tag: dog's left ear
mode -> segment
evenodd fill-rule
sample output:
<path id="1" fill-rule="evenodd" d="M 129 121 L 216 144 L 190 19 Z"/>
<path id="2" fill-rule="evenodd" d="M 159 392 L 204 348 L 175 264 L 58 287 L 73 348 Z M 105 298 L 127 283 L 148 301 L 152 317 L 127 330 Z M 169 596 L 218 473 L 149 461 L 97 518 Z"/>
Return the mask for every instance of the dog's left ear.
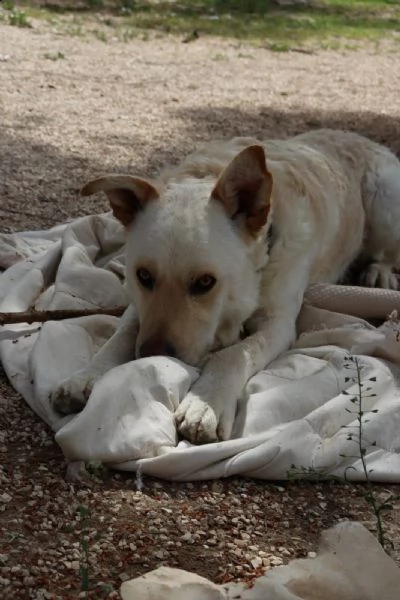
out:
<path id="1" fill-rule="evenodd" d="M 254 145 L 246 148 L 237 155 L 225 169 L 220 176 L 211 195 L 212 199 L 220 202 L 228 215 L 232 219 L 241 214 L 244 214 L 246 227 L 251 234 L 256 235 L 262 228 L 266 224 L 271 205 L 271 196 L 273 180 L 271 173 L 267 170 L 265 153 L 263 147 L 259 145 Z"/>

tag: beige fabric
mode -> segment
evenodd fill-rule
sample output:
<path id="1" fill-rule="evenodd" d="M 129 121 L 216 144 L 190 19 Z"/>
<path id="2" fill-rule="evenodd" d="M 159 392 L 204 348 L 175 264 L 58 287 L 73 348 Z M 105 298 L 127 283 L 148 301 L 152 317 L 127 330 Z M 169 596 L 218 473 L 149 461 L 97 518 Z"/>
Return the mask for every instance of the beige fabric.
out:
<path id="1" fill-rule="evenodd" d="M 392 290 L 375 289 L 352 286 L 347 286 L 323 284 L 314 284 L 308 289 L 306 297 L 308 302 L 316 307 L 323 308 L 330 311 L 338 312 L 366 319 L 384 319 L 395 309 L 400 310 L 400 299 L 399 292 Z"/>
<path id="2" fill-rule="evenodd" d="M 342 476 L 355 480 L 364 479 L 358 445 L 348 434 L 356 432 L 358 403 L 350 400 L 360 392 L 353 379 L 357 374 L 350 356 L 359 360 L 364 388 L 362 402 L 363 411 L 362 442 L 371 479 L 400 482 L 400 326 L 394 315 L 377 329 L 360 317 L 382 318 L 400 308 L 400 293 L 339 286 L 318 286 L 309 289 L 306 302 L 298 320 L 299 337 L 294 347 L 249 381 L 244 394 L 240 395 L 232 440 L 198 447 L 177 439 L 173 416 L 174 410 L 198 375 L 197 370 L 169 358 L 142 359 L 113 369 L 98 382 L 84 411 L 78 415 L 61 418 L 49 407 L 48 396 L 60 380 L 85 364 L 116 328 L 118 320 L 113 317 L 98 316 L 47 323 L 41 328 L 36 324 L 7 326 L 0 331 L 0 358 L 12 384 L 32 407 L 56 432 L 56 438 L 69 460 L 99 460 L 121 469 L 136 470 L 164 478 L 185 480 L 214 478 L 240 474 L 266 479 Z M 110 307 L 126 303 L 127 299 L 123 285 L 123 234 L 115 220 L 109 214 L 83 218 L 55 230 L 0 236 L 0 263 L 10 267 L 0 277 L 0 311 L 25 310 L 31 306 L 46 308 Z"/>

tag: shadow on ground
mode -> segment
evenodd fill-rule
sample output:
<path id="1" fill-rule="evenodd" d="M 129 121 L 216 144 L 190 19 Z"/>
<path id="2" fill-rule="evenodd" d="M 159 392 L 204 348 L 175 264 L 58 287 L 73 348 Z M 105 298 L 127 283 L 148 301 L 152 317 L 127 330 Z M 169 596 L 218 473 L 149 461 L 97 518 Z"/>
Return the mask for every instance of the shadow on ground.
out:
<path id="1" fill-rule="evenodd" d="M 253 499 L 258 496 L 261 509 L 268 508 L 256 539 L 261 548 L 293 546 L 292 556 L 303 556 L 314 549 L 319 532 L 339 520 L 356 519 L 374 524 L 365 499 L 365 487 L 335 482 L 322 483 L 298 482 L 281 486 L 249 481 L 197 482 L 188 486 L 146 479 L 141 501 L 133 506 L 120 495 L 123 491 L 130 499 L 135 485 L 131 474 L 102 473 L 91 489 L 81 490 L 64 481 L 65 465 L 60 450 L 52 441 L 52 435 L 10 388 L 0 367 L 0 403 L 5 407 L 0 413 L 0 430 L 9 433 L 9 442 L 3 464 L 12 491 L 14 471 L 22 482 L 16 493 L 16 503 L 10 503 L 5 519 L 11 565 L 21 563 L 24 567 L 39 564 L 38 544 L 46 556 L 46 571 L 58 575 L 52 582 L 48 574 L 43 580 L 58 597 L 78 597 L 81 581 L 79 571 L 73 572 L 61 556 L 76 556 L 60 553 L 61 539 L 68 553 L 80 548 L 83 537 L 76 518 L 78 502 L 91 510 L 90 532 L 99 532 L 101 544 L 110 544 L 112 549 L 98 556 L 93 554 L 93 536 L 89 550 L 99 563 L 94 575 L 91 562 L 90 582 L 104 581 L 118 589 L 122 574 L 134 577 L 161 565 L 160 550 L 170 552 L 169 540 L 173 540 L 177 549 L 169 560 L 171 566 L 189 569 L 219 582 L 224 581 L 225 572 L 218 569 L 233 556 L 223 549 L 219 563 L 213 553 L 201 549 L 201 545 L 177 547 L 185 530 L 178 527 L 182 515 L 205 532 L 218 527 L 225 508 L 218 495 L 213 505 L 204 501 L 215 489 L 225 492 L 228 506 L 232 496 L 238 499 L 228 515 L 226 528 L 230 528 L 231 516 L 239 514 L 249 523 L 253 516 Z M 107 203 L 98 199 L 77 200 L 77 191 L 85 179 L 108 168 L 103 137 L 93 138 L 96 160 L 61 150 L 55 145 L 40 143 L 30 140 L 25 130 L 29 122 L 9 130 L 3 128 L 0 138 L 0 217 L 2 229 L 41 228 L 63 221 L 67 218 L 104 210 Z M 132 164 L 142 173 L 151 173 L 161 164 L 172 157 L 178 158 L 200 141 L 212 138 L 251 135 L 259 137 L 284 137 L 320 127 L 343 128 L 358 132 L 387 145 L 400 155 L 399 119 L 370 113 L 309 111 L 305 110 L 279 111 L 260 105 L 248 112 L 226 107 L 210 107 L 206 109 L 175 108 L 171 113 L 178 123 L 173 139 L 166 137 L 161 141 L 139 140 L 128 130 L 119 143 L 132 148 Z M 115 170 L 125 171 L 129 165 L 118 161 L 117 148 L 108 142 L 107 153 L 116 151 Z M 31 571 L 36 590 L 43 585 L 41 570 Z M 375 485 L 376 494 L 396 492 L 394 487 Z M 44 512 L 34 513 L 31 504 L 36 499 Z M 156 517 L 160 519 L 155 534 L 150 532 Z M 165 526 L 167 534 L 163 542 L 158 532 Z M 394 511 L 387 516 L 388 524 L 396 520 Z M 26 598 L 21 587 L 13 597 Z M 140 555 L 133 552 L 131 542 L 138 545 Z M 146 144 L 153 153 L 141 153 Z M 95 591 L 91 598 L 106 597 Z M 70 513 L 65 509 L 70 502 Z M 144 162 L 140 156 L 149 156 Z M 40 499 L 37 490 L 44 494 Z"/>
<path id="2" fill-rule="evenodd" d="M 37 143 L 25 135 L 22 127 L 11 132 L 3 129 L 0 145 L 0 217 L 3 222 L 2 230 L 33 229 L 47 227 L 70 218 L 106 210 L 107 204 L 98 198 L 79 199 L 78 193 L 81 185 L 92 176 L 110 169 L 109 151 L 107 164 L 102 152 L 98 153 L 96 161 L 73 153 L 69 154 L 50 144 Z M 178 122 L 176 139 L 166 138 L 152 150 L 152 140 L 140 140 L 149 147 L 144 164 L 139 158 L 137 137 L 128 133 L 113 143 L 132 147 L 132 166 L 118 162 L 118 152 L 112 167 L 115 171 L 126 172 L 133 169 L 139 174 L 153 175 L 163 164 L 177 161 L 200 142 L 214 138 L 227 138 L 240 135 L 248 135 L 260 138 L 285 137 L 322 127 L 347 129 L 367 136 L 376 141 L 385 144 L 400 156 L 400 118 L 372 113 L 344 112 L 328 112 L 309 110 L 278 111 L 267 106 L 257 106 L 250 112 L 228 107 L 211 107 L 205 108 L 176 108 L 170 113 Z"/>
<path id="3" fill-rule="evenodd" d="M 394 152 L 400 157 L 400 119 L 392 116 L 372 113 L 348 112 L 329 112 L 313 110 L 296 109 L 292 111 L 278 111 L 267 106 L 258 106 L 251 112 L 246 112 L 228 107 L 211 107 L 204 109 L 182 109 L 179 116 L 185 124 L 188 136 L 196 140 L 243 135 L 251 135 L 259 138 L 286 137 L 296 135 L 313 129 L 328 128 L 349 130 L 366 136 L 377 142 L 387 145 Z"/>

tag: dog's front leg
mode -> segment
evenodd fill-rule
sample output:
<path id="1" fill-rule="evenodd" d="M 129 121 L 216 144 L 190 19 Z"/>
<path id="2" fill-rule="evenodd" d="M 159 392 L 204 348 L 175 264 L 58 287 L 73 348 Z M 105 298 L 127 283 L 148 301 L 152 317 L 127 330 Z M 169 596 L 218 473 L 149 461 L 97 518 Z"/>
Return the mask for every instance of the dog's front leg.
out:
<path id="1" fill-rule="evenodd" d="M 296 337 L 296 320 L 302 304 L 305 289 L 309 280 L 310 259 L 308 255 L 303 256 L 298 254 L 283 255 L 281 260 L 275 260 L 269 270 L 269 277 L 264 278 L 260 292 L 262 303 L 259 313 L 254 315 L 247 324 L 250 335 L 245 339 L 212 355 L 199 378 L 176 411 L 176 420 L 179 432 L 192 443 L 202 443 L 230 439 L 237 408 L 237 400 L 241 395 L 248 380 L 288 348 Z"/>
<path id="2" fill-rule="evenodd" d="M 68 414 L 82 410 L 88 399 L 94 385 L 105 373 L 114 367 L 125 363 L 135 358 L 135 347 L 138 330 L 138 322 L 135 308 L 131 304 L 125 311 L 115 332 L 94 356 L 91 362 L 83 368 L 72 374 L 72 376 L 60 383 L 50 396 L 50 403 L 57 411 L 63 414 Z"/>
<path id="3" fill-rule="evenodd" d="M 258 330 L 243 341 L 215 353 L 206 364 L 201 376 L 181 403 L 176 412 L 176 420 L 179 432 L 187 439 L 194 443 L 204 443 L 229 439 L 231 434 L 237 407 L 237 399 L 241 394 L 249 378 L 264 368 L 270 362 L 289 347 L 295 337 L 295 322 L 297 313 L 292 312 L 269 318 L 258 323 Z"/>

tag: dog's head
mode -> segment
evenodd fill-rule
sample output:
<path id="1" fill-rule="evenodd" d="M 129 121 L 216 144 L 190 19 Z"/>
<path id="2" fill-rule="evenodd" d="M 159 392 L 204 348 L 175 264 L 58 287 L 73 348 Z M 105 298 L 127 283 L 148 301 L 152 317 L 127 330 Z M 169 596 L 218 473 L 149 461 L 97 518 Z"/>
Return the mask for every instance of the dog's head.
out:
<path id="1" fill-rule="evenodd" d="M 235 157 L 222 173 L 216 183 L 210 176 L 202 179 L 189 178 L 171 179 L 164 185 L 136 177 L 117 175 L 105 176 L 89 183 L 81 190 L 84 196 L 103 190 L 108 196 L 114 215 L 126 227 L 126 278 L 129 295 L 138 312 L 139 332 L 136 347 L 136 356 L 168 355 L 193 365 L 199 365 L 211 350 L 233 344 L 238 340 L 243 323 L 258 308 L 260 271 L 266 262 L 265 230 L 271 206 L 272 177 L 267 169 L 264 151 L 261 146 L 250 146 Z"/>

